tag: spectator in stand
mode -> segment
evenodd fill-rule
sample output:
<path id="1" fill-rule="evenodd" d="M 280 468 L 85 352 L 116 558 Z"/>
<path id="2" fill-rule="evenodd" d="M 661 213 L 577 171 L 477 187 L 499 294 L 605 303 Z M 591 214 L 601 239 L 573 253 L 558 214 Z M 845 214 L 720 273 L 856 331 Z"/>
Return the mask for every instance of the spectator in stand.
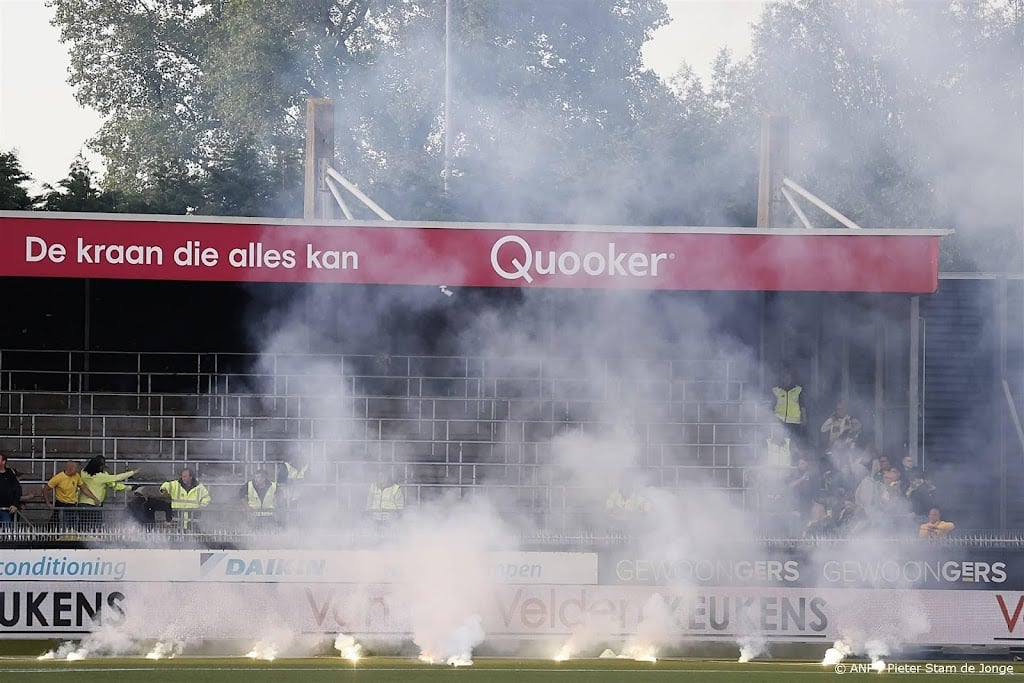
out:
<path id="1" fill-rule="evenodd" d="M 806 458 L 800 457 L 797 461 L 796 466 L 786 483 L 789 490 L 791 508 L 801 525 L 806 521 L 806 516 L 811 508 L 811 504 L 818 496 L 821 490 L 821 482 L 818 467 L 812 466 Z"/>
<path id="2" fill-rule="evenodd" d="M 42 494 L 45 501 L 52 511 L 50 523 L 73 529 L 77 528 L 79 523 L 78 510 L 78 505 L 80 494 L 98 503 L 99 502 L 91 491 L 82 488 L 82 484 L 78 461 L 68 460 L 63 470 L 52 477 L 42 486 Z"/>
<path id="3" fill-rule="evenodd" d="M 846 496 L 843 501 L 841 509 L 836 517 L 836 530 L 839 535 L 846 537 L 856 536 L 864 530 L 867 526 L 867 520 L 863 509 L 858 506 L 855 500 L 852 496 Z"/>
<path id="4" fill-rule="evenodd" d="M 919 526 L 919 537 L 931 539 L 943 538 L 953 531 L 955 527 L 954 523 L 941 520 L 941 510 L 937 507 L 932 507 L 928 515 L 928 520 Z"/>
<path id="5" fill-rule="evenodd" d="M 301 503 L 301 492 L 309 467 L 308 462 L 300 462 L 296 459 L 296 462 L 282 461 L 278 465 L 276 473 L 276 483 L 279 489 L 282 507 L 291 510 L 297 510 Z"/>
<path id="6" fill-rule="evenodd" d="M 809 511 L 809 519 L 804 528 L 802 535 L 803 538 L 818 538 L 830 535 L 834 532 L 834 526 L 833 519 L 829 515 L 825 505 L 822 501 L 816 500 L 811 503 Z"/>
<path id="7" fill-rule="evenodd" d="M 919 518 L 923 518 L 930 514 L 931 509 L 936 507 L 937 497 L 937 489 L 933 482 L 918 468 L 913 468 L 908 476 L 912 478 L 905 489 L 905 494 L 909 502 L 913 514 Z"/>
<path id="8" fill-rule="evenodd" d="M 777 468 L 781 471 L 790 469 L 794 464 L 792 444 L 792 440 L 781 425 L 773 424 L 770 428 L 769 435 L 766 441 L 766 452 L 765 465 L 770 468 Z"/>
<path id="9" fill-rule="evenodd" d="M 885 477 L 885 473 L 889 471 L 892 466 L 889 459 L 886 455 L 879 454 L 872 464 L 872 475 L 875 480 L 879 482 L 883 482 Z"/>
<path id="10" fill-rule="evenodd" d="M 864 475 L 858 484 L 854 493 L 854 499 L 858 508 L 862 510 L 864 514 L 872 516 L 877 507 L 880 496 L 880 491 L 881 483 L 868 473 Z"/>
<path id="11" fill-rule="evenodd" d="M 794 452 L 791 438 L 787 435 L 782 425 L 772 424 L 765 442 L 765 448 L 759 465 L 756 469 L 756 474 L 750 484 L 754 486 L 762 499 L 762 505 L 776 506 L 782 500 L 787 478 L 792 470 L 794 463 L 793 458 Z"/>
<path id="12" fill-rule="evenodd" d="M 84 522 L 90 526 L 103 527 L 103 516 L 101 508 L 109 491 L 123 491 L 128 488 L 123 482 L 135 474 L 136 470 L 130 470 L 118 475 L 109 474 L 105 457 L 101 455 L 90 459 L 81 472 L 81 486 L 79 498 L 80 514 Z M 84 491 L 90 492 L 93 496 L 83 495 Z"/>
<path id="13" fill-rule="evenodd" d="M 903 474 L 906 475 L 912 470 L 916 468 L 913 457 L 908 454 L 904 455 L 899 466 Z"/>
<path id="14" fill-rule="evenodd" d="M 787 370 L 783 374 L 781 382 L 772 387 L 774 402 L 773 412 L 776 420 L 785 427 L 791 438 L 800 445 L 804 443 L 807 417 L 803 392 L 803 387 L 795 382 L 791 371 Z"/>
<path id="15" fill-rule="evenodd" d="M 8 457 L 0 452 L 0 527 L 14 523 L 21 508 L 23 492 L 16 470 L 8 466 Z"/>
<path id="16" fill-rule="evenodd" d="M 276 506 L 277 500 L 278 485 L 270 480 L 268 472 L 264 469 L 259 469 L 254 474 L 253 478 L 241 487 L 241 497 L 245 503 L 250 523 L 257 527 L 269 524 L 276 524 L 278 520 Z"/>
<path id="17" fill-rule="evenodd" d="M 846 452 L 859 447 L 863 430 L 863 426 L 862 421 L 855 417 L 851 417 L 849 429 L 842 434 L 838 439 L 834 447 L 842 452 Z"/>
<path id="18" fill-rule="evenodd" d="M 901 481 L 903 482 L 904 492 L 909 498 L 911 488 L 915 486 L 915 482 L 918 487 L 925 478 L 922 468 L 916 466 L 912 456 L 907 455 L 902 458 L 900 466 L 902 473 Z M 929 506 L 925 511 L 922 516 L 926 515 L 931 506 Z"/>
<path id="19" fill-rule="evenodd" d="M 822 446 L 825 453 L 832 452 L 837 442 L 848 437 L 852 430 L 852 426 L 853 418 L 848 414 L 845 401 L 839 400 L 833 412 L 823 423 L 820 428 L 823 442 Z"/>
<path id="20" fill-rule="evenodd" d="M 907 522 L 912 518 L 910 505 L 903 492 L 900 469 L 890 466 L 883 474 L 883 480 L 879 490 L 877 502 L 877 510 L 879 514 L 879 521 L 882 527 L 892 531 L 904 530 Z"/>
<path id="21" fill-rule="evenodd" d="M 870 476 L 874 459 L 873 447 L 869 446 L 862 448 L 853 448 L 849 453 L 848 459 L 849 467 L 847 476 L 849 481 L 849 488 L 856 489 L 863 479 Z"/>
<path id="22" fill-rule="evenodd" d="M 187 530 L 198 530 L 196 519 L 198 511 L 209 506 L 211 502 L 211 496 L 206 487 L 195 478 L 193 471 L 189 468 L 182 468 L 178 480 L 164 482 L 160 487 L 159 492 L 169 500 L 172 514 L 179 519 L 182 527 Z"/>
<path id="23" fill-rule="evenodd" d="M 611 529 L 617 531 L 629 532 L 635 530 L 638 525 L 642 523 L 650 512 L 650 502 L 641 493 L 638 484 L 638 477 L 632 473 L 625 473 L 621 479 L 620 484 L 611 491 L 605 501 L 605 509 Z"/>

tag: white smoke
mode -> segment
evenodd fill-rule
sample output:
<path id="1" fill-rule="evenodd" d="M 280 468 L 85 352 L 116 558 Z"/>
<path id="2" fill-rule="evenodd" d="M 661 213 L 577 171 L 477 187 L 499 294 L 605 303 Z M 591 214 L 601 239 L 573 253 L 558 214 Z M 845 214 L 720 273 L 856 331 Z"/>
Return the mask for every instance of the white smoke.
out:
<path id="1" fill-rule="evenodd" d="M 362 656 L 362 645 L 357 642 L 354 637 L 342 633 L 337 636 L 334 642 L 334 648 L 339 651 L 341 657 L 354 662 L 359 660 Z"/>
<path id="2" fill-rule="evenodd" d="M 174 658 L 184 652 L 185 643 L 178 641 L 157 641 L 151 649 L 145 655 L 145 659 L 158 660 L 168 658 Z"/>
<path id="3" fill-rule="evenodd" d="M 445 501 L 437 506 L 425 508 L 399 532 L 399 540 L 406 563 L 400 585 L 395 588 L 408 608 L 414 643 L 420 648 L 420 658 L 425 661 L 449 663 L 456 666 L 472 664 L 472 650 L 484 641 L 485 634 L 480 615 L 489 606 L 495 581 L 490 572 L 486 552 L 497 540 L 509 537 L 510 532 L 487 505 Z"/>
<path id="4" fill-rule="evenodd" d="M 834 641 L 833 646 L 827 649 L 821 662 L 821 666 L 825 667 L 832 666 L 841 662 L 847 657 L 854 653 L 852 648 L 842 640 Z"/>
<path id="5" fill-rule="evenodd" d="M 738 641 L 740 649 L 740 654 L 738 660 L 739 663 L 746 663 L 766 652 L 767 646 L 767 639 L 762 635 L 751 635 L 742 637 Z"/>
<path id="6" fill-rule="evenodd" d="M 48 651 L 37 658 L 41 660 L 48 660 L 52 659 L 72 661 L 84 660 L 92 657 L 113 656 L 138 653 L 140 649 L 140 643 L 122 627 L 103 625 L 91 632 L 77 644 L 72 641 L 65 641 L 55 650 Z"/>

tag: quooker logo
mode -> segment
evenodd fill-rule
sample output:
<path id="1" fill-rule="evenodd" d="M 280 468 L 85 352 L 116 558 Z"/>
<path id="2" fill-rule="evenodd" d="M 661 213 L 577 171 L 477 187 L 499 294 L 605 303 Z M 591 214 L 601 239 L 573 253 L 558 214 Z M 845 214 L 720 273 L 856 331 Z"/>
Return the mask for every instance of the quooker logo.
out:
<path id="1" fill-rule="evenodd" d="M 659 268 L 666 260 L 674 260 L 676 254 L 668 252 L 639 252 L 619 251 L 615 242 L 608 242 L 607 252 L 591 251 L 584 253 L 570 250 L 558 251 L 535 250 L 526 239 L 517 235 L 506 235 L 497 240 L 491 250 L 490 258 L 492 267 L 496 274 L 507 280 L 522 280 L 532 284 L 535 275 L 559 275 L 574 276 L 581 272 L 589 276 L 632 277 L 652 278 L 659 276 Z"/>

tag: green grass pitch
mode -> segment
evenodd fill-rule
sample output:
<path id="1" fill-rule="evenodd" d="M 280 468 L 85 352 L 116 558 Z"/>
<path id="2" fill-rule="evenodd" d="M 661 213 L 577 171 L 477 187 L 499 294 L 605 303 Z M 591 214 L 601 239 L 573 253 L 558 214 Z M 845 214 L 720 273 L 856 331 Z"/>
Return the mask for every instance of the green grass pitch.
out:
<path id="1" fill-rule="evenodd" d="M 109 683 L 113 681 L 143 681 L 147 683 L 275 683 L 279 682 L 384 683 L 428 683 L 454 681 L 461 683 L 608 683 L 623 681 L 629 683 L 666 682 L 681 679 L 719 683 L 742 681 L 795 683 L 825 680 L 857 681 L 878 680 L 878 673 L 837 673 L 834 668 L 810 662 L 761 661 L 743 664 L 734 661 L 665 659 L 650 663 L 621 660 L 584 659 L 559 662 L 535 660 L 479 658 L 469 667 L 431 665 L 407 658 L 369 657 L 354 664 L 337 657 L 327 657 L 262 661 L 242 657 L 230 658 L 183 657 L 154 661 L 139 657 L 125 658 L 100 657 L 72 662 L 19 657 L 2 657 L 0 661 L 0 680 L 22 683 L 43 683 L 72 680 L 76 683 Z M 971 662 L 977 673 L 939 673 L 926 671 L 922 662 L 918 673 L 889 672 L 883 676 L 955 683 L 1000 677 L 997 671 L 1012 667 L 1014 676 L 1024 672 L 1024 665 L 991 661 L 992 674 L 981 673 L 982 662 Z M 960 668 L 965 662 L 933 662 L 932 666 Z"/>

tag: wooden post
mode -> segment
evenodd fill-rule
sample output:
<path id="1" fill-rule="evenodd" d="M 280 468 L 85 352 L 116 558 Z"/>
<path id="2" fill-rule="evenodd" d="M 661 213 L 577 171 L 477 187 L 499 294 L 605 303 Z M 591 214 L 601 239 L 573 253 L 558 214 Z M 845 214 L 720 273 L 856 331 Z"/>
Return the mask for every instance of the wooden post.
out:
<path id="1" fill-rule="evenodd" d="M 305 166 L 304 195 L 304 219 L 334 219 L 334 200 L 326 183 L 326 168 L 334 162 L 334 113 L 333 102 L 329 99 L 308 99 L 307 104 Z"/>
<path id="2" fill-rule="evenodd" d="M 778 227 L 779 218 L 782 214 L 781 205 L 785 200 L 781 193 L 782 183 L 788 172 L 789 142 L 789 122 L 788 117 L 776 115 L 765 115 L 763 119 L 761 140 L 758 194 L 757 228 L 773 228 Z"/>

